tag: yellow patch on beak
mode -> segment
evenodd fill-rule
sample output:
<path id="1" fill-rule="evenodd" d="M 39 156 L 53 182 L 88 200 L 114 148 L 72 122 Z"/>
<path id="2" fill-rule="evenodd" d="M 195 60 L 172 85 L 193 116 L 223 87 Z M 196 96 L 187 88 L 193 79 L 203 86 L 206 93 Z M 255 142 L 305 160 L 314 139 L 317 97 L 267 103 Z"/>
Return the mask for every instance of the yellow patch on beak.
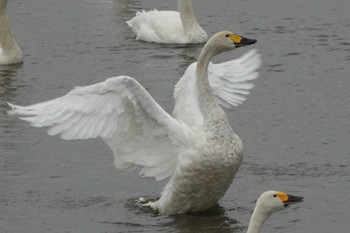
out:
<path id="1" fill-rule="evenodd" d="M 289 198 L 288 195 L 282 192 L 277 192 L 276 194 L 278 198 L 280 198 L 282 202 L 284 202 L 288 201 Z"/>
<path id="2" fill-rule="evenodd" d="M 241 43 L 242 39 L 242 37 L 235 34 L 232 34 L 229 36 L 232 41 L 236 44 L 237 44 Z"/>

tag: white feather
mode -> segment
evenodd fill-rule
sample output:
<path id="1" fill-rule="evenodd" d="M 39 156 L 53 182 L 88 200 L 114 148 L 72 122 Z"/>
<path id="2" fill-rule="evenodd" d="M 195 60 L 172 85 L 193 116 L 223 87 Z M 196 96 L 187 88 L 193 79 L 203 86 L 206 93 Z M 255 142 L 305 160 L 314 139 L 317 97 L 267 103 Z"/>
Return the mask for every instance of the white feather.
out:
<path id="1" fill-rule="evenodd" d="M 176 164 L 175 146 L 172 140 L 181 134 L 179 124 L 159 106 L 139 83 L 130 77 L 122 76 L 108 79 L 106 81 L 89 86 L 76 88 L 64 96 L 53 100 L 25 107 L 9 104 L 12 109 L 9 114 L 17 114 L 25 116 L 20 119 L 30 122 L 33 127 L 49 127 L 48 135 L 60 135 L 62 139 L 68 140 L 94 138 L 99 137 L 103 138 L 114 153 L 118 167 L 125 167 L 124 163 L 144 166 L 143 176 L 154 177 L 159 180 L 171 175 Z"/>
<path id="2" fill-rule="evenodd" d="M 224 62 L 218 64 L 210 63 L 208 69 L 208 79 L 214 95 L 219 104 L 227 108 L 231 108 L 240 104 L 245 101 L 244 95 L 248 95 L 255 84 L 248 82 L 257 78 L 259 75 L 257 71 L 261 65 L 261 56 L 256 49 L 250 50 L 241 57 L 237 59 Z M 196 80 L 196 63 L 192 63 L 186 70 L 180 81 L 176 84 L 174 93 L 175 105 L 173 112 L 174 117 L 194 127 L 202 125 L 203 119 L 201 115 L 201 111 L 198 104 Z"/>

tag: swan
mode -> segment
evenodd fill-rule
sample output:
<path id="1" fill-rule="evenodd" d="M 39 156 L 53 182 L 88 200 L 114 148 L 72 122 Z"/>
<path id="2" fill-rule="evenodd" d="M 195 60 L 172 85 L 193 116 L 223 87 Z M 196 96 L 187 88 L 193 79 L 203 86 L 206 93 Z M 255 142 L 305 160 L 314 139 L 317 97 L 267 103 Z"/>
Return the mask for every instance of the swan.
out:
<path id="1" fill-rule="evenodd" d="M 256 40 L 242 37 L 231 32 L 224 31 L 216 34 L 207 42 L 200 54 L 196 64 L 195 75 L 191 75 L 190 71 L 180 80 L 175 89 L 175 104 L 173 117 L 158 105 L 140 83 L 131 77 L 125 76 L 112 77 L 102 82 L 88 86 L 77 87 L 64 96 L 44 102 L 28 106 L 18 106 L 8 103 L 11 108 L 9 115 L 20 115 L 20 119 L 30 122 L 33 127 L 48 127 L 48 135 L 57 135 L 66 140 L 95 138 L 100 136 L 113 151 L 115 158 L 115 165 L 117 169 L 130 169 L 136 166 L 141 166 L 140 176 L 151 177 L 160 180 L 170 177 L 169 181 L 163 189 L 159 200 L 145 204 L 161 213 L 168 214 L 174 214 L 203 211 L 210 208 L 223 196 L 230 185 L 242 161 L 242 143 L 240 139 L 233 131 L 226 115 L 214 97 L 208 78 L 208 68 L 212 57 L 222 52 L 249 45 L 254 44 Z M 237 86 L 227 81 L 227 75 L 221 75 L 223 85 L 215 87 L 225 89 L 222 101 L 237 103 L 242 100 L 239 94 L 245 94 L 251 86 L 245 86 L 244 76 L 238 76 Z M 256 72 L 250 70 L 248 55 L 242 60 L 238 59 L 242 65 L 240 74 L 246 74 L 248 81 Z M 225 70 L 216 70 L 214 79 L 216 84 L 220 83 L 220 72 L 225 73 Z M 229 91 L 231 84 L 234 92 Z M 226 64 L 212 64 L 224 66 Z M 244 66 L 249 67 L 245 71 Z"/>
<path id="2" fill-rule="evenodd" d="M 292 204 L 298 203 L 303 201 L 303 197 L 290 195 L 283 192 L 271 191 L 266 191 L 260 195 L 257 201 L 251 218 L 248 227 L 247 233 L 260 233 L 262 226 L 267 219 L 274 213 L 285 208 L 286 207 Z"/>
<path id="3" fill-rule="evenodd" d="M 7 13 L 7 0 L 0 0 L 0 65 L 6 65 L 13 64 L 22 63 L 22 52 L 12 36 L 12 34 L 9 25 Z"/>
<path id="4" fill-rule="evenodd" d="M 155 10 L 146 12 L 145 11 L 137 12 L 135 17 L 126 22 L 128 25 L 136 35 L 136 39 L 148 42 L 163 43 L 174 43 L 178 44 L 195 43 L 203 43 L 207 41 L 208 37 L 206 32 L 201 28 L 196 19 L 193 12 L 191 0 L 178 0 L 178 8 L 179 12 L 173 11 L 159 11 Z"/>

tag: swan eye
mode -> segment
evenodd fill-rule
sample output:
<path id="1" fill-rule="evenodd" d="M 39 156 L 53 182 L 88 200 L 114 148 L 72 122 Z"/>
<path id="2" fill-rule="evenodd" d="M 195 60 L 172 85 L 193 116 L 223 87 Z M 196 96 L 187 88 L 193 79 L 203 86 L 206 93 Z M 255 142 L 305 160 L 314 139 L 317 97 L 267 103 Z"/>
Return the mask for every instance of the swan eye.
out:
<path id="1" fill-rule="evenodd" d="M 276 193 L 275 195 L 274 193 L 273 197 L 277 197 Z"/>
<path id="2" fill-rule="evenodd" d="M 228 35 L 227 33 L 225 37 L 229 37 L 229 33 Z"/>

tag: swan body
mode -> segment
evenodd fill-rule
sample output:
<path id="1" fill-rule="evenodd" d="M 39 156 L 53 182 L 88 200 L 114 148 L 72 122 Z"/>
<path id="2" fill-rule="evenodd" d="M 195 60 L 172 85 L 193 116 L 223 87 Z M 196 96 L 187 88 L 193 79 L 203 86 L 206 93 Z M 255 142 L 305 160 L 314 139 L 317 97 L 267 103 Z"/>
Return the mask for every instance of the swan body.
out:
<path id="1" fill-rule="evenodd" d="M 13 64 L 22 63 L 22 53 L 19 47 L 12 36 L 12 34 L 9 25 L 7 13 L 7 0 L 0 0 L 0 65 L 8 65 Z"/>
<path id="2" fill-rule="evenodd" d="M 137 12 L 135 17 L 126 22 L 128 25 L 136 35 L 136 39 L 148 42 L 163 43 L 176 43 L 180 44 L 191 43 L 203 43 L 207 41 L 208 37 L 206 32 L 201 28 L 196 19 L 193 12 L 191 0 L 178 0 L 178 4 L 179 12 L 173 11 L 157 11 L 159 10 Z"/>
<path id="3" fill-rule="evenodd" d="M 247 233 L 260 233 L 262 226 L 267 219 L 274 213 L 285 208 L 286 207 L 292 204 L 298 203 L 303 201 L 303 197 L 290 195 L 283 192 L 272 191 L 268 191 L 261 194 L 258 199 L 251 218 L 248 228 Z"/>
<path id="4" fill-rule="evenodd" d="M 169 214 L 204 211 L 212 206 L 223 196 L 230 185 L 242 161 L 242 143 L 238 136 L 233 132 L 226 115 L 217 102 L 216 97 L 227 103 L 237 104 L 242 98 L 233 98 L 243 94 L 247 94 L 250 86 L 244 90 L 244 72 L 250 81 L 257 67 L 255 63 L 251 69 L 246 60 L 251 56 L 258 60 L 256 51 L 251 52 L 239 59 L 236 65 L 241 64 L 242 77 L 238 75 L 239 79 L 237 83 L 224 81 L 229 77 L 222 74 L 223 70 L 212 70 L 218 94 L 222 88 L 228 94 L 221 98 L 214 96 L 208 78 L 208 67 L 214 68 L 216 64 L 210 64 L 210 59 L 221 52 L 233 50 L 238 47 L 255 43 L 257 41 L 244 38 L 229 32 L 221 32 L 214 35 L 207 43 L 200 54 L 197 64 L 190 67 L 176 87 L 175 94 L 176 103 L 173 116 L 164 111 L 153 99 L 147 91 L 133 78 L 126 76 L 121 76 L 110 78 L 105 81 L 89 86 L 77 87 L 64 96 L 55 99 L 25 107 L 9 104 L 12 109 L 9 113 L 20 115 L 21 119 L 30 122 L 33 127 L 48 127 L 48 135 L 59 135 L 63 139 L 69 140 L 101 137 L 115 154 L 115 166 L 120 169 L 129 169 L 136 166 L 143 167 L 139 174 L 145 177 L 152 177 L 159 180 L 171 177 L 163 190 L 159 200 L 147 204 L 162 213 Z M 247 71 L 243 66 L 248 66 Z M 228 90 L 233 86 L 233 91 Z"/>

